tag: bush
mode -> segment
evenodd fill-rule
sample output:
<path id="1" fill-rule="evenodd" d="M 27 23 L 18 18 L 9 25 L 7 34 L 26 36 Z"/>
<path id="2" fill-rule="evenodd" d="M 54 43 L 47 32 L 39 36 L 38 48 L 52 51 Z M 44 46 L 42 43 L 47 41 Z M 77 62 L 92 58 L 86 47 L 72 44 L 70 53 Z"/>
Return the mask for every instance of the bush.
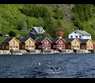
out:
<path id="1" fill-rule="evenodd" d="M 15 37 L 16 35 L 17 34 L 13 31 L 10 31 L 9 34 L 10 37 Z"/>

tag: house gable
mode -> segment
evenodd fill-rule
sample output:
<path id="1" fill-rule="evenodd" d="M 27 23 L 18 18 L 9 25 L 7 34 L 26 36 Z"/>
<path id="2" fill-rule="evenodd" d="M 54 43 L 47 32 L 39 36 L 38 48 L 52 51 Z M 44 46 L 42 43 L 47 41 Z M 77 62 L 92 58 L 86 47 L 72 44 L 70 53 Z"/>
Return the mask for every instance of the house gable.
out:
<path id="1" fill-rule="evenodd" d="M 48 38 L 40 37 L 41 38 L 37 38 L 36 41 L 36 48 L 39 49 L 45 49 L 50 50 L 51 48 L 51 43 L 52 43 Z"/>
<path id="2" fill-rule="evenodd" d="M 27 45 L 29 45 L 29 41 L 32 45 L 35 45 L 35 42 L 31 37 L 29 38 L 25 41 L 26 46 Z"/>
<path id="3" fill-rule="evenodd" d="M 71 40 L 71 44 L 76 45 L 80 44 L 80 41 L 79 40 L 75 38 L 72 42 Z"/>
<path id="4" fill-rule="evenodd" d="M 87 50 L 93 50 L 94 49 L 93 44 L 94 46 L 94 42 L 92 40 L 88 40 L 86 44 L 87 48 Z"/>
<path id="5" fill-rule="evenodd" d="M 42 43 L 46 41 L 50 41 L 48 42 L 52 43 L 51 40 L 50 40 L 47 38 L 43 39 L 45 40 L 42 40 L 41 44 Z"/>
<path id="6" fill-rule="evenodd" d="M 92 50 L 93 50 L 93 48 L 94 42 L 90 39 L 79 39 L 79 40 L 81 43 L 81 49 Z"/>
<path id="7" fill-rule="evenodd" d="M 69 48 L 70 49 L 74 49 L 79 50 L 80 48 L 80 41 L 76 38 L 69 39 L 69 38 L 66 40 L 67 44 L 67 50 Z"/>
<path id="8" fill-rule="evenodd" d="M 89 39 L 86 43 L 86 44 L 91 45 L 95 43 L 93 41 Z"/>
<path id="9" fill-rule="evenodd" d="M 30 37 L 26 38 L 21 38 L 20 40 L 21 44 L 20 42 L 20 47 L 21 49 L 30 50 L 34 50 L 35 48 L 35 41 Z"/>
<path id="10" fill-rule="evenodd" d="M 60 38 L 53 38 L 51 39 L 52 43 L 52 48 L 58 50 L 64 50 L 66 47 L 66 41 L 64 39 Z"/>
<path id="11" fill-rule="evenodd" d="M 8 42 L 11 43 L 13 41 L 17 41 L 15 42 L 20 43 L 19 39 L 18 41 L 15 37 L 13 38 Z"/>
<path id="12" fill-rule="evenodd" d="M 75 38 L 71 43 L 71 48 L 76 50 L 80 50 L 80 41 L 79 40 Z"/>

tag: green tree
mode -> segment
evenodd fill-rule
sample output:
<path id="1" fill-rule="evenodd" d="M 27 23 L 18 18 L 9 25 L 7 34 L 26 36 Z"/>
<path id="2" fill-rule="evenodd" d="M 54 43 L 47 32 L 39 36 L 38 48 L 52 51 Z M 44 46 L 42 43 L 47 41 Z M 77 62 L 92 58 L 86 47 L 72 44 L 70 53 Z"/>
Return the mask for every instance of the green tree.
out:
<path id="1" fill-rule="evenodd" d="M 53 11 L 55 13 L 54 16 L 55 19 L 63 19 L 64 15 L 63 9 L 60 9 L 56 7 Z"/>
<path id="2" fill-rule="evenodd" d="M 17 34 L 13 31 L 10 31 L 9 34 L 10 37 L 15 37 L 16 35 Z"/>
<path id="3" fill-rule="evenodd" d="M 56 33 L 58 30 L 57 24 L 56 23 L 54 19 L 55 18 L 50 18 L 48 22 L 47 20 L 47 24 L 45 25 L 46 29 L 45 29 L 48 34 L 50 34 L 50 36 L 55 38 L 57 36 Z"/>
<path id="4" fill-rule="evenodd" d="M 42 17 L 38 17 L 38 26 L 42 26 L 43 28 L 44 24 L 44 21 Z"/>
<path id="5" fill-rule="evenodd" d="M 22 19 L 18 25 L 18 30 L 27 31 L 27 28 L 28 26 L 26 21 Z"/>

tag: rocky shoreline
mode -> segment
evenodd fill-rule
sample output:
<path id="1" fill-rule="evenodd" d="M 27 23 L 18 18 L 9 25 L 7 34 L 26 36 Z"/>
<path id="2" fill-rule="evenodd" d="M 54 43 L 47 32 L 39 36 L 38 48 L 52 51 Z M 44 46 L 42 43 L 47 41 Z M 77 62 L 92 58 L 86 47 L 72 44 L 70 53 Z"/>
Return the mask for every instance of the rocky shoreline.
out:
<path id="1" fill-rule="evenodd" d="M 38 50 L 29 51 L 23 50 L 17 50 L 19 51 L 15 50 L 0 50 L 0 55 L 20 55 L 33 54 L 74 54 L 75 53 L 80 54 L 84 53 L 82 54 L 86 53 L 84 54 L 89 53 L 95 53 L 95 50 L 91 51 L 85 50 L 81 49 L 83 50 L 71 50 L 65 49 L 67 50 L 58 50 L 60 51 L 56 50 L 42 50 L 44 51 Z"/>

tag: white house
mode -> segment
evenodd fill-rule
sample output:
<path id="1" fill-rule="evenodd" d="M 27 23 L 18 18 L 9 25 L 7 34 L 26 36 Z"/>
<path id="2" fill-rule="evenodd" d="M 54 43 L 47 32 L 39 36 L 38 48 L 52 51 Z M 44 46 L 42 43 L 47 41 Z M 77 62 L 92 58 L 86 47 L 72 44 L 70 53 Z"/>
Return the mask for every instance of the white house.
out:
<path id="1" fill-rule="evenodd" d="M 68 35 L 68 38 L 72 38 L 85 39 L 91 39 L 91 34 L 90 34 L 87 32 L 83 30 L 76 30 L 74 31 Z"/>

